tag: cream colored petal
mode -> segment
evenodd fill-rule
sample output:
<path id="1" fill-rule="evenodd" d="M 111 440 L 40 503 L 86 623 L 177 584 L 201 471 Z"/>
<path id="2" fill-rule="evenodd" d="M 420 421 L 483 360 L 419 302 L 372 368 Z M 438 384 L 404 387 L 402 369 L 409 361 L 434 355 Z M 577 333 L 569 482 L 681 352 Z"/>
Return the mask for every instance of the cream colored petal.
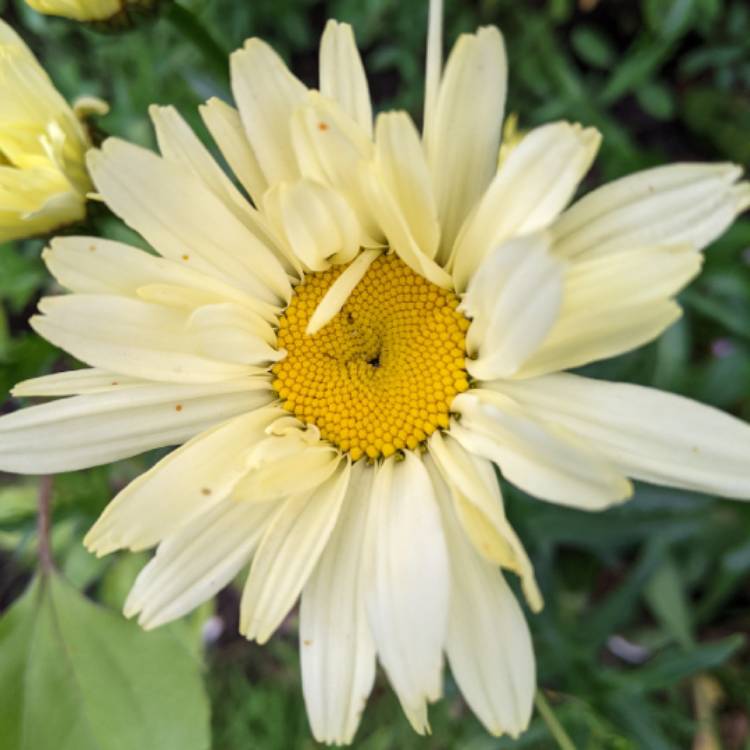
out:
<path id="1" fill-rule="evenodd" d="M 529 132 L 502 164 L 475 211 L 466 221 L 457 240 L 452 257 L 453 276 L 458 289 L 463 289 L 489 252 L 498 244 L 513 237 L 546 229 L 566 206 L 592 163 L 601 141 L 598 131 L 564 122 L 546 124 Z"/>
<path id="2" fill-rule="evenodd" d="M 176 261 L 183 261 L 186 255 L 194 268 L 226 281 L 230 280 L 254 296 L 271 303 L 287 301 L 292 291 L 285 270 L 274 255 L 232 212 L 228 207 L 184 166 L 166 160 L 147 150 L 111 137 L 104 144 L 101 151 L 93 150 L 87 154 L 88 165 L 97 188 L 111 209 L 155 248 L 162 255 Z"/>
<path id="3" fill-rule="evenodd" d="M 237 215 L 241 215 L 248 204 L 231 181 L 224 174 L 207 149 L 174 107 L 151 105 L 148 110 L 156 132 L 159 150 L 165 159 L 186 167 L 193 175 L 199 179 Z"/>
<path id="4" fill-rule="evenodd" d="M 351 262 L 359 249 L 362 232 L 355 213 L 341 194 L 327 186 L 309 179 L 302 179 L 292 183 L 281 183 L 267 193 L 264 204 L 268 209 L 269 201 L 278 205 L 278 233 L 285 237 L 295 257 L 307 270 L 320 271 L 327 269 L 331 263 L 339 264 Z"/>
<path id="5" fill-rule="evenodd" d="M 350 464 L 346 461 L 329 479 L 310 494 L 297 495 L 286 500 L 272 518 L 260 544 L 242 594 L 240 618 L 240 631 L 249 639 L 264 643 L 268 640 L 294 605 L 325 547 L 337 520 L 349 484 Z"/>
<path id="6" fill-rule="evenodd" d="M 541 424 L 530 417 L 510 399 L 494 391 L 474 390 L 455 398 L 452 409 L 461 415 L 461 421 L 451 426 L 450 433 L 467 451 L 491 460 L 499 466 L 505 478 L 526 492 L 545 500 L 587 510 L 598 510 L 628 499 L 632 494 L 632 486 L 615 467 L 569 433 Z"/>
<path id="7" fill-rule="evenodd" d="M 643 171 L 615 181 L 592 192 L 573 205 L 553 226 L 556 252 L 565 257 L 589 258 L 654 244 L 674 245 L 688 243 L 700 250 L 721 235 L 739 213 L 750 205 L 750 186 L 746 183 L 737 184 L 742 169 L 732 164 L 677 164 Z"/>
<path id="8" fill-rule="evenodd" d="M 313 335 L 326 325 L 343 307 L 353 290 L 366 274 L 373 261 L 380 255 L 381 251 L 376 249 L 362 251 L 357 257 L 341 274 L 326 292 L 310 318 L 306 330 L 306 335 Z"/>
<path id="9" fill-rule="evenodd" d="M 23 397 L 46 396 L 66 396 L 99 393 L 121 389 L 124 386 L 153 385 L 150 381 L 117 374 L 113 372 L 94 368 L 86 368 L 77 370 L 55 373 L 26 380 L 15 385 L 10 394 L 17 398 Z"/>
<path id="10" fill-rule="evenodd" d="M 417 245 L 425 255 L 433 259 L 437 251 L 440 237 L 440 230 L 430 174 L 423 146 L 411 118 L 405 112 L 390 112 L 378 115 L 376 126 L 375 151 L 375 168 L 380 178 L 394 197 L 400 208 Z"/>
<path id="11" fill-rule="evenodd" d="M 624 473 L 640 480 L 741 499 L 750 499 L 750 425 L 717 410 L 679 396 L 631 384 L 609 383 L 569 374 L 557 374 L 522 382 L 496 383 L 490 386 L 509 395 L 538 420 L 561 427 L 587 444 Z"/>
<path id="12" fill-rule="evenodd" d="M 312 731 L 317 741 L 332 744 L 346 744 L 352 741 L 375 678 L 375 648 L 366 619 L 364 598 L 367 519 L 370 505 L 370 488 L 373 469 L 361 461 L 352 467 L 349 489 L 334 530 L 302 594 L 300 613 L 300 643 L 302 678 L 305 703 Z"/>
<path id="13" fill-rule="evenodd" d="M 271 47 L 259 39 L 253 38 L 246 42 L 244 48 L 233 53 L 230 58 L 232 91 L 244 126 L 247 138 L 268 185 L 272 186 L 280 181 L 294 179 L 299 176 L 299 169 L 291 146 L 290 119 L 295 109 L 304 101 L 307 89 L 298 79 L 291 74 L 282 60 Z"/>
<path id="14" fill-rule="evenodd" d="M 472 321 L 466 337 L 467 352 L 475 358 L 468 360 L 467 367 L 472 376 L 480 380 L 513 375 L 540 346 L 556 323 L 562 303 L 564 286 L 564 265 L 551 256 L 549 238 L 545 233 L 508 241 L 492 252 L 481 265 L 471 282 L 461 305 Z"/>
<path id="15" fill-rule="evenodd" d="M 464 34 L 460 36 L 449 57 L 440 86 L 434 120 L 426 125 L 426 149 L 432 176 L 442 231 L 439 260 L 445 264 L 462 224 L 490 183 L 496 167 L 506 96 L 507 68 L 504 44 L 499 31 L 493 27 L 484 27 L 474 35 Z"/>
<path id="16" fill-rule="evenodd" d="M 268 406 L 232 419 L 197 436 L 164 458 L 151 469 L 134 480 L 112 500 L 83 540 L 86 547 L 98 556 L 123 548 L 139 550 L 151 547 L 224 499 L 246 472 L 249 454 L 255 442 L 261 439 L 267 426 L 282 413 L 277 407 Z"/>
<path id="17" fill-rule="evenodd" d="M 484 459 L 466 452 L 457 441 L 448 434 L 444 436 L 437 432 L 429 439 L 429 451 L 446 485 L 450 488 L 456 517 L 478 553 L 491 563 L 512 570 L 520 576 L 524 593 L 532 610 L 538 612 L 543 607 L 543 600 L 535 579 L 532 565 L 518 537 L 505 516 L 502 497 L 497 479 L 490 463 Z M 433 477 L 433 484 L 442 481 Z"/>
<path id="18" fill-rule="evenodd" d="M 44 298 L 38 307 L 42 313 L 29 319 L 31 326 L 39 335 L 90 365 L 140 378 L 178 383 L 199 383 L 216 382 L 264 372 L 260 368 L 212 359 L 199 354 L 196 337 L 187 330 L 187 319 L 184 312 L 123 297 L 91 294 Z"/>
<path id="19" fill-rule="evenodd" d="M 389 247 L 414 271 L 435 284 L 444 288 L 452 288 L 451 277 L 439 264 L 423 252 L 416 242 L 400 206 L 381 180 L 372 166 L 362 164 L 359 171 L 360 183 L 368 200 L 370 210 L 381 230 L 385 235 Z"/>
<path id="20" fill-rule="evenodd" d="M 125 617 L 138 616 L 138 623 L 147 630 L 160 626 L 186 614 L 230 583 L 250 559 L 261 538 L 276 507 L 276 503 L 238 503 L 226 498 L 164 538 L 157 548 L 155 555 L 139 574 L 124 606 Z"/>
<path id="21" fill-rule="evenodd" d="M 159 107 L 152 105 L 148 111 L 155 126 L 159 148 L 164 158 L 188 169 L 193 176 L 202 181 L 205 186 L 209 188 L 254 236 L 256 241 L 268 249 L 285 268 L 289 272 L 293 271 L 292 265 L 288 265 L 284 253 L 277 247 L 264 218 L 239 191 L 228 178 L 207 149 L 180 115 L 174 107 Z"/>
<path id="22" fill-rule="evenodd" d="M 191 314 L 187 324 L 188 331 L 196 337 L 200 352 L 207 357 L 221 361 L 242 364 L 261 365 L 280 360 L 284 355 L 276 347 L 276 336 L 270 325 L 260 317 L 250 311 L 232 303 L 202 306 Z"/>
<path id="23" fill-rule="evenodd" d="M 531 717 L 536 679 L 536 669 L 532 643 L 527 624 L 513 594 L 497 568 L 480 557 L 470 544 L 462 530 L 449 499 L 443 491 L 438 494 L 450 563 L 452 584 L 446 650 L 452 673 L 467 703 L 489 732 L 496 736 L 508 734 L 515 738 L 526 729 Z"/>
<path id="24" fill-rule="evenodd" d="M 317 428 L 300 429 L 301 423 L 289 418 L 296 425 L 284 430 L 272 429 L 270 436 L 259 442 L 253 447 L 248 464 L 249 473 L 235 488 L 234 495 L 240 500 L 246 499 L 257 502 L 282 498 L 311 491 L 317 488 L 333 474 L 342 459 L 341 453 L 329 443 L 321 440 Z"/>
<path id="25" fill-rule="evenodd" d="M 557 320 L 542 344 L 514 375 L 524 378 L 572 368 L 628 351 L 651 341 L 678 319 L 682 311 L 672 299 L 700 270 L 703 258 L 688 246 L 676 247 L 644 247 L 575 263 L 567 269 L 562 306 Z"/>
<path id="26" fill-rule="evenodd" d="M 335 100 L 348 115 L 361 126 L 368 136 L 372 137 L 372 110 L 368 85 L 363 65 L 356 44 L 352 28 L 349 24 L 341 23 L 331 19 L 327 23 L 321 39 L 319 64 L 320 78 L 320 91 L 323 95 Z"/>
<path id="27" fill-rule="evenodd" d="M 260 407 L 271 400 L 268 380 L 247 379 L 204 385 L 152 384 L 130 385 L 126 377 L 123 383 L 103 392 L 81 395 L 23 409 L 0 418 L 0 468 L 4 471 L 33 474 L 65 472 L 112 462 L 155 448 L 179 444 L 229 418 Z"/>
<path id="28" fill-rule="evenodd" d="M 191 267 L 189 254 L 176 261 L 158 257 L 125 244 L 97 237 L 72 236 L 54 238 L 49 247 L 44 250 L 43 257 L 48 268 L 61 285 L 72 291 L 87 294 L 112 294 L 143 297 L 143 288 L 157 286 L 194 291 L 200 304 L 232 302 L 246 307 L 262 316 L 265 320 L 276 324 L 280 309 L 246 294 L 229 281 L 225 282 Z"/>
<path id="29" fill-rule="evenodd" d="M 246 135 L 238 111 L 215 96 L 199 107 L 200 114 L 206 126 L 228 164 L 255 204 L 259 206 L 263 195 L 268 188 L 268 184 Z"/>
<path id="30" fill-rule="evenodd" d="M 373 483 L 370 528 L 372 536 L 372 570 L 367 603 L 368 616 L 379 658 L 385 669 L 409 721 L 417 733 L 429 733 L 427 702 L 436 700 L 442 692 L 442 651 L 446 634 L 450 584 L 447 554 L 440 517 L 431 480 L 423 462 L 412 453 L 407 451 L 402 462 L 387 458 L 378 469 Z"/>
<path id="31" fill-rule="evenodd" d="M 308 96 L 307 103 L 296 111 L 291 122 L 292 142 L 302 175 L 318 182 L 329 185 L 344 195 L 356 214 L 365 236 L 361 244 L 370 246 L 382 239 L 372 215 L 358 178 L 359 164 L 372 158 L 373 146 L 370 138 L 334 101 L 325 99 L 312 91 Z"/>

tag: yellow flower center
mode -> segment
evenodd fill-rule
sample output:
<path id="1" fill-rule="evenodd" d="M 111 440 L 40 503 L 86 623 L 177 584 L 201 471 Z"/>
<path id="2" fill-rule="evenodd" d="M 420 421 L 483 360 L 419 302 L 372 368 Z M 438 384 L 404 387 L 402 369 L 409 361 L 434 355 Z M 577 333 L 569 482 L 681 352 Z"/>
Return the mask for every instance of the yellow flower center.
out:
<path id="1" fill-rule="evenodd" d="M 309 320 L 325 293 L 345 268 L 341 266 L 306 276 L 295 292 L 279 323 L 278 345 L 288 352 L 285 359 L 273 366 L 274 386 L 286 409 L 306 423 L 318 426 L 322 436 L 353 458 L 387 456 L 402 448 L 414 449 L 438 428 L 447 428 L 451 404 L 455 396 L 469 387 L 465 367 L 465 333 L 470 323 L 457 309 L 459 301 L 453 292 L 438 287 L 412 271 L 394 254 L 378 256 L 347 300 L 340 312 L 314 336 L 305 332 Z"/>

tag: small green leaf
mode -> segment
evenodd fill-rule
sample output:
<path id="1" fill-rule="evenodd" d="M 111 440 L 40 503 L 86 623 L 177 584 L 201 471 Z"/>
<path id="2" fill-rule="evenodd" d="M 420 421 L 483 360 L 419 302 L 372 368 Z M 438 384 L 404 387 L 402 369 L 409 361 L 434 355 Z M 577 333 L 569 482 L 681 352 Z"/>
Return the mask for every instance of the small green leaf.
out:
<path id="1" fill-rule="evenodd" d="M 676 110 L 676 104 L 671 90 L 666 86 L 661 83 L 655 81 L 651 81 L 636 90 L 636 97 L 641 107 L 646 113 L 659 120 L 668 120 L 673 118 Z"/>
<path id="2" fill-rule="evenodd" d="M 633 672 L 620 682 L 629 691 L 644 692 L 667 689 L 675 686 L 680 681 L 701 672 L 712 670 L 722 665 L 745 644 L 743 635 L 736 634 L 721 640 L 699 645 L 689 651 L 671 649 L 656 657 L 647 665 Z"/>
<path id="3" fill-rule="evenodd" d="M 615 51 L 609 39 L 600 31 L 590 26 L 576 26 L 571 35 L 571 43 L 578 57 L 585 62 L 594 67 L 607 69 L 615 62 Z"/>
<path id="4" fill-rule="evenodd" d="M 200 673 L 200 665 L 171 633 L 164 631 L 147 633 L 122 617 L 88 601 L 56 574 L 35 580 L 26 593 L 0 620 L 0 735 L 7 750 L 204 750 L 209 747 L 208 708 Z"/>
<path id="5" fill-rule="evenodd" d="M 668 557 L 654 573 L 645 590 L 645 597 L 654 615 L 677 642 L 685 648 L 691 648 L 694 644 L 692 628 L 683 581 L 672 559 Z"/>

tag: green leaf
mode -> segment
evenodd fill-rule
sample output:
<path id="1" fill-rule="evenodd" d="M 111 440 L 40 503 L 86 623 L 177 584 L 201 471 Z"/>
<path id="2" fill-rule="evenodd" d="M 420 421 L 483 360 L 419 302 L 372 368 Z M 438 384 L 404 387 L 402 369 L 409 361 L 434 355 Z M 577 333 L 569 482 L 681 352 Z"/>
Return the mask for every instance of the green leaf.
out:
<path id="1" fill-rule="evenodd" d="M 650 608 L 655 616 L 675 640 L 685 648 L 691 648 L 694 644 L 692 628 L 683 581 L 673 560 L 669 556 L 656 571 L 649 582 L 645 590 L 645 596 Z"/>
<path id="2" fill-rule="evenodd" d="M 656 657 L 647 665 L 632 673 L 620 681 L 626 691 L 633 690 L 638 692 L 667 689 L 673 687 L 680 681 L 698 673 L 714 669 L 722 665 L 745 644 L 743 635 L 736 634 L 722 640 L 700 645 L 690 651 L 670 650 Z"/>
<path id="3" fill-rule="evenodd" d="M 119 615 L 91 603 L 56 574 L 34 580 L 27 592 L 0 620 L 0 735 L 7 750 L 204 750 L 209 747 L 208 706 L 201 679 L 199 664 L 167 630 L 147 633 Z"/>
<path id="4" fill-rule="evenodd" d="M 571 45 L 580 59 L 594 67 L 607 69 L 615 62 L 615 51 L 609 39 L 600 31 L 590 26 L 583 25 L 575 27 L 571 35 Z"/>
<path id="5" fill-rule="evenodd" d="M 672 92 L 668 87 L 661 83 L 652 80 L 636 90 L 636 97 L 641 107 L 646 113 L 659 120 L 668 120 L 674 117 L 676 106 Z"/>

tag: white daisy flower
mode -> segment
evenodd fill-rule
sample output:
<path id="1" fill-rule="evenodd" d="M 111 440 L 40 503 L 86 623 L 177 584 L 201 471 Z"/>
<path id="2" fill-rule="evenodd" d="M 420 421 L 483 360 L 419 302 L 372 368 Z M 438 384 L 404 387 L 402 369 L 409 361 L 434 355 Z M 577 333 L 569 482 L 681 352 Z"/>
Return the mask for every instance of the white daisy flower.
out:
<path id="1" fill-rule="evenodd" d="M 517 574 L 532 610 L 542 605 L 529 560 L 507 520 L 492 463 L 509 482 L 544 500 L 596 511 L 631 497 L 630 478 L 750 499 L 750 427 L 717 410 L 639 386 L 608 383 L 562 372 L 637 347 L 655 338 L 681 315 L 674 296 L 699 272 L 703 249 L 750 203 L 750 188 L 734 165 L 683 164 L 646 171 L 604 186 L 566 208 L 595 156 L 600 138 L 595 130 L 560 121 L 532 130 L 498 160 L 507 84 L 503 37 L 491 26 L 461 37 L 441 69 L 439 18 L 432 17 L 423 135 L 404 112 L 384 112 L 373 122 L 366 78 L 350 26 L 330 21 L 320 44 L 320 91 L 307 90 L 266 43 L 253 38 L 230 58 L 236 108 L 212 99 L 200 113 L 251 202 L 229 180 L 173 108 L 152 108 L 161 156 L 113 138 L 89 156 L 93 180 L 107 205 L 154 248 L 156 256 L 113 241 L 87 237 L 56 239 L 44 254 L 50 271 L 72 294 L 44 299 L 31 323 L 37 332 L 92 367 L 23 382 L 16 396 L 66 396 L 0 419 L 0 469 L 26 473 L 60 472 L 114 461 L 149 449 L 185 443 L 117 495 L 85 539 L 96 554 L 158 547 L 127 598 L 126 611 L 149 629 L 181 616 L 225 586 L 249 563 L 241 606 L 241 630 L 250 640 L 267 641 L 301 595 L 300 648 L 305 699 L 314 737 L 329 744 L 352 741 L 380 660 L 415 731 L 428 732 L 427 704 L 441 696 L 444 654 L 466 701 L 491 733 L 517 735 L 528 725 L 536 681 L 528 626 L 500 568 Z"/>

